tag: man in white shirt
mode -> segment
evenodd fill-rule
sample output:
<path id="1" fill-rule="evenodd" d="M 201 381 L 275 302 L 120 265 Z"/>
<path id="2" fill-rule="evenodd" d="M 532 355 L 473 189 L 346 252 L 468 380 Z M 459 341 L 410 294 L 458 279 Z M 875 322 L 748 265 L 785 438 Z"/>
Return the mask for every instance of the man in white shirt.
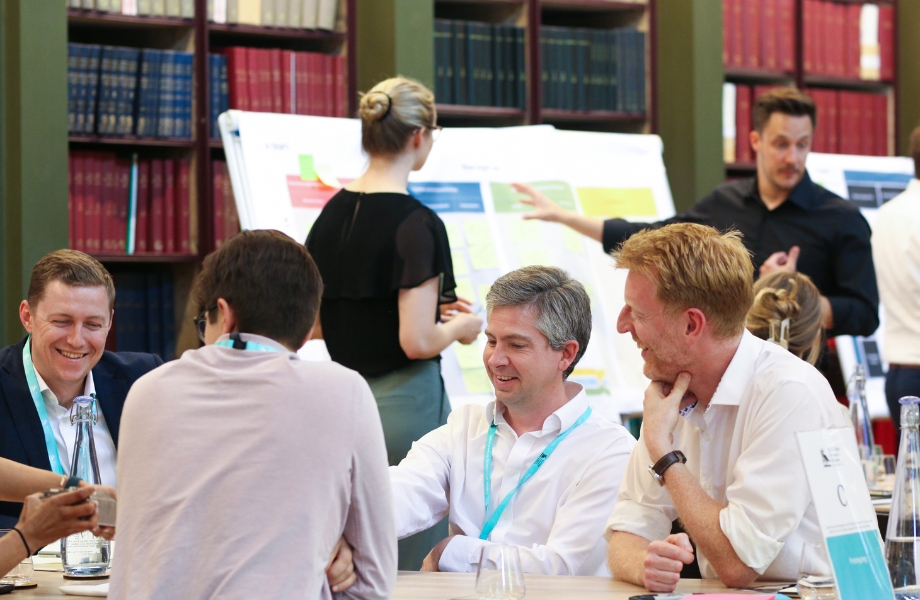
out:
<path id="1" fill-rule="evenodd" d="M 920 178 L 920 126 L 911 133 L 910 148 L 914 161 L 916 178 L 912 179 L 904 192 L 886 203 L 879 209 L 873 228 L 872 247 L 881 301 L 885 314 L 885 328 L 882 355 L 889 364 L 885 387 L 888 405 L 896 428 L 900 428 L 900 407 L 898 400 L 904 396 L 920 396 Z"/>
<path id="2" fill-rule="evenodd" d="M 794 432 L 846 425 L 827 381 L 816 369 L 777 345 L 759 339 L 745 330 L 745 317 L 752 303 L 753 266 L 737 231 L 721 235 L 715 229 L 695 224 L 676 224 L 635 234 L 614 253 L 619 268 L 629 269 L 625 291 L 625 305 L 618 319 L 618 332 L 630 334 L 642 350 L 645 375 L 653 380 L 645 394 L 643 431 L 628 464 L 615 508 L 607 524 L 610 568 L 615 577 L 657 591 L 674 591 L 683 565 L 693 562 L 694 552 L 687 535 L 694 540 L 703 578 L 718 578 L 729 587 L 743 587 L 760 577 L 775 580 L 795 580 L 803 543 L 822 539 Z M 670 534 L 673 521 L 679 518 L 687 533 Z"/>
<path id="3" fill-rule="evenodd" d="M 496 280 L 487 296 L 488 325 L 485 331 L 488 340 L 483 359 L 495 392 L 495 400 L 486 406 L 466 405 L 452 412 L 447 423 L 414 443 L 405 460 L 390 469 L 398 536 L 402 538 L 425 529 L 448 515 L 451 535 L 438 543 L 424 561 L 423 570 L 475 572 L 483 545 L 510 544 L 519 547 L 524 572 L 546 574 L 593 575 L 605 573 L 603 524 L 614 504 L 625 463 L 635 441 L 625 429 L 591 412 L 583 386 L 566 380 L 587 348 L 591 330 L 590 301 L 582 285 L 559 268 L 536 266 L 516 270 Z"/>

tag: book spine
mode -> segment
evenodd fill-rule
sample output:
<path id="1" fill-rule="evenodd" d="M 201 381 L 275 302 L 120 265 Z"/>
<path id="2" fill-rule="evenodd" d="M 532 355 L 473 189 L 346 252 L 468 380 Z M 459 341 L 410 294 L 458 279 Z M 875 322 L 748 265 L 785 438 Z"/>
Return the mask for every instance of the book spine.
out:
<path id="1" fill-rule="evenodd" d="M 875 128 L 874 138 L 875 140 L 875 154 L 879 156 L 889 156 L 889 136 L 888 132 L 889 116 L 888 97 L 883 94 L 876 94 L 873 98 L 875 102 L 873 110 L 873 117 Z"/>
<path id="2" fill-rule="evenodd" d="M 87 162 L 90 179 L 87 185 L 86 206 L 87 211 L 86 220 L 86 245 L 88 253 L 96 254 L 100 253 L 101 249 L 102 203 L 101 195 L 103 190 L 102 159 L 100 155 L 90 154 Z"/>
<path id="3" fill-rule="evenodd" d="M 173 133 L 172 121 L 174 74 L 174 51 L 161 51 L 159 66 L 157 112 L 157 122 L 156 137 L 172 137 Z"/>
<path id="4" fill-rule="evenodd" d="M 880 77 L 882 81 L 893 81 L 895 77 L 895 70 L 894 29 L 894 6 L 888 5 L 879 5 L 879 34 L 880 60 L 881 64 L 880 71 Z"/>
<path id="5" fill-rule="evenodd" d="M 177 224 L 176 228 L 177 234 L 177 251 L 182 254 L 191 254 L 190 221 L 190 161 L 187 159 L 181 159 L 177 161 L 178 174 L 177 201 Z"/>
<path id="6" fill-rule="evenodd" d="M 229 76 L 228 61 L 226 56 L 220 56 L 220 75 L 219 79 L 220 89 L 220 114 L 230 109 L 229 88 Z"/>
<path id="7" fill-rule="evenodd" d="M 775 70 L 779 69 L 779 54 L 778 39 L 780 28 L 778 5 L 778 0 L 763 0 L 761 26 L 761 62 L 763 67 L 771 70 Z"/>
<path id="8" fill-rule="evenodd" d="M 142 254 L 149 252 L 149 220 L 150 198 L 150 180 L 151 162 L 148 160 L 143 160 L 138 162 L 138 178 L 136 204 L 135 241 L 135 253 Z"/>
<path id="9" fill-rule="evenodd" d="M 336 111 L 334 116 L 342 118 L 348 118 L 347 74 L 347 66 L 343 56 L 334 56 L 333 61 L 335 73 L 335 95 Z"/>
<path id="10" fill-rule="evenodd" d="M 845 19 L 845 32 L 844 36 L 845 40 L 845 76 L 849 78 L 858 79 L 860 76 L 860 23 L 861 5 L 857 4 L 849 4 L 844 7 L 846 12 Z"/>
<path id="11" fill-rule="evenodd" d="M 163 194 L 164 198 L 163 205 L 163 244 L 164 252 L 171 254 L 176 252 L 176 206 L 177 202 L 176 193 L 177 186 L 176 185 L 175 160 L 163 160 Z"/>
<path id="12" fill-rule="evenodd" d="M 231 179 L 229 175 L 227 164 L 225 161 L 221 161 L 222 181 L 222 205 L 223 223 L 221 231 L 223 240 L 226 240 L 239 231 L 239 225 L 237 217 L 237 211 L 233 192 Z"/>
<path id="13" fill-rule="evenodd" d="M 840 125 L 839 112 L 839 92 L 835 90 L 825 90 L 825 107 L 824 109 L 828 116 L 827 123 L 826 151 L 829 153 L 840 153 L 839 138 Z"/>
<path id="14" fill-rule="evenodd" d="M 744 66 L 751 68 L 759 68 L 761 65 L 760 46 L 761 21 L 760 4 L 759 0 L 743 2 L 742 9 L 743 44 L 744 60 Z"/>
<path id="15" fill-rule="evenodd" d="M 164 182 L 164 160 L 154 158 L 151 162 L 151 169 L 150 188 L 151 186 L 149 215 L 150 223 L 150 232 L 149 245 L 152 253 L 161 254 L 165 251 L 164 220 L 164 205 L 165 199 L 163 186 Z"/>
<path id="16" fill-rule="evenodd" d="M 444 30 L 444 19 L 434 19 L 434 52 L 435 80 L 435 98 L 437 103 L 449 103 L 447 94 L 444 88 L 446 80 L 445 54 L 443 44 L 445 35 Z"/>
<path id="17" fill-rule="evenodd" d="M 161 291 L 158 273 L 146 273 L 144 291 L 145 301 L 144 314 L 146 326 L 146 339 L 143 347 L 143 351 L 163 357 L 161 324 L 162 312 L 160 303 Z"/>
<path id="18" fill-rule="evenodd" d="M 161 356 L 165 362 L 175 358 L 175 348 L 176 344 L 175 333 L 175 325 L 176 321 L 175 310 L 174 285 L 171 274 L 167 273 L 160 273 L 161 280 L 160 283 L 161 297 L 160 301 L 161 311 L 161 325 L 162 337 L 161 348 L 163 353 Z"/>
<path id="19" fill-rule="evenodd" d="M 133 255 L 136 251 L 136 245 L 137 239 L 136 235 L 137 213 L 139 162 L 138 154 L 134 153 L 131 158 L 130 167 L 130 179 L 129 188 L 128 209 L 126 227 L 126 254 Z"/>
<path id="20" fill-rule="evenodd" d="M 181 53 L 183 71 L 181 80 L 182 88 L 182 137 L 188 139 L 192 138 L 192 117 L 194 56 L 192 53 Z"/>
<path id="21" fill-rule="evenodd" d="M 246 56 L 246 73 L 247 89 L 249 101 L 249 110 L 256 112 L 264 110 L 261 105 L 261 96 L 259 88 L 259 67 L 258 63 L 259 56 L 258 49 L 254 48 L 242 48 Z"/>
<path id="22" fill-rule="evenodd" d="M 71 244 L 72 249 L 86 252 L 85 237 L 85 200 L 86 158 L 84 153 L 80 152 L 73 152 L 73 178 L 74 208 L 72 216 L 73 228 L 74 233 Z"/>
<path id="23" fill-rule="evenodd" d="M 77 95 L 78 95 L 79 79 L 80 74 L 79 67 L 81 48 L 75 44 L 69 42 L 68 47 L 68 117 L 68 132 L 72 132 L 76 131 Z"/>
<path id="24" fill-rule="evenodd" d="M 100 251 L 105 254 L 112 254 L 115 241 L 115 222 L 117 210 L 117 184 L 116 161 L 114 155 L 107 155 L 101 160 L 102 177 L 101 212 Z"/>
<path id="25" fill-rule="evenodd" d="M 460 21 L 452 21 L 452 49 L 451 58 L 454 77 L 452 81 L 452 98 L 455 104 L 462 105 L 468 104 L 467 96 L 466 92 L 467 88 L 466 57 L 466 30 L 464 22 Z"/>
<path id="26" fill-rule="evenodd" d="M 281 113 L 288 112 L 284 110 L 285 104 L 282 59 L 282 53 L 280 49 L 272 49 L 268 51 L 271 68 L 272 111 L 276 113 Z"/>
<path id="27" fill-rule="evenodd" d="M 289 0 L 275 0 L 274 15 L 274 26 L 285 28 L 290 27 L 288 22 L 289 12 Z M 297 0 L 290 0 L 295 1 Z"/>
<path id="28" fill-rule="evenodd" d="M 516 95 L 517 107 L 521 109 L 526 109 L 528 103 L 527 94 L 526 46 L 526 39 L 524 27 L 514 27 L 515 37 L 515 68 L 517 81 L 516 88 Z"/>
<path id="29" fill-rule="evenodd" d="M 220 111 L 220 84 L 219 80 L 220 74 L 219 55 L 213 54 L 208 54 L 208 75 L 209 107 L 209 137 L 212 139 L 220 139 L 217 121 Z"/>
<path id="30" fill-rule="evenodd" d="M 752 90 L 750 86 L 742 85 L 736 85 L 736 136 L 737 142 L 736 155 L 738 162 L 752 162 L 753 159 L 750 145 L 749 136 L 751 130 L 752 108 L 751 100 Z"/>
<path id="31" fill-rule="evenodd" d="M 130 159 L 119 159 L 116 163 L 117 174 L 116 201 L 112 252 L 119 254 L 126 254 L 127 246 L 129 208 L 131 192 L 132 164 Z"/>
<path id="32" fill-rule="evenodd" d="M 722 30 L 723 36 L 723 56 L 722 61 L 724 66 L 731 66 L 732 57 L 733 25 L 733 19 L 732 4 L 731 0 L 722 0 L 722 6 L 723 26 Z"/>
<path id="33" fill-rule="evenodd" d="M 302 24 L 302 16 L 303 0 L 288 0 L 288 27 L 295 28 L 301 28 Z"/>
<path id="34" fill-rule="evenodd" d="M 293 75 L 291 64 L 293 52 L 289 50 L 280 51 L 280 60 L 278 67 L 281 77 L 281 112 L 285 114 L 293 114 L 293 102 L 294 92 L 292 82 Z"/>
<path id="35" fill-rule="evenodd" d="M 815 10 L 815 0 L 803 0 L 803 69 L 807 73 L 815 73 L 815 58 L 816 42 L 814 34 L 816 13 Z"/>
<path id="36" fill-rule="evenodd" d="M 212 180 L 214 205 L 213 208 L 213 218 L 214 250 L 219 249 L 224 240 L 224 233 L 223 229 L 224 225 L 224 188 L 223 181 L 225 177 L 224 170 L 225 163 L 222 161 L 212 161 Z"/>
<path id="37" fill-rule="evenodd" d="M 795 70 L 796 50 L 795 27 L 795 14 L 796 0 L 778 0 L 779 35 L 779 39 L 778 43 L 780 56 L 779 61 L 779 68 L 785 72 L 790 73 Z"/>
<path id="38" fill-rule="evenodd" d="M 258 87 L 260 95 L 260 106 L 262 111 L 267 112 L 274 112 L 274 106 L 272 76 L 271 52 L 267 49 L 259 49 L 257 52 L 259 82 Z"/>
<path id="39" fill-rule="evenodd" d="M 859 117 L 860 131 L 860 154 L 865 155 L 874 155 L 876 148 L 875 135 L 876 131 L 874 113 L 876 106 L 874 99 L 876 95 L 871 93 L 859 93 L 859 107 L 860 113 Z"/>
<path id="40" fill-rule="evenodd" d="M 135 129 L 135 118 L 137 102 L 138 77 L 140 58 L 140 52 L 135 49 L 127 48 L 126 54 L 127 61 L 124 84 L 125 108 L 124 117 L 124 121 L 122 125 L 122 132 L 126 135 L 131 135 Z"/>
<path id="41" fill-rule="evenodd" d="M 824 75 L 828 74 L 827 61 L 827 37 L 825 32 L 829 31 L 829 23 L 827 5 L 830 3 L 820 0 L 814 1 L 815 23 L 812 33 L 814 36 L 815 45 L 814 66 L 816 73 Z"/>

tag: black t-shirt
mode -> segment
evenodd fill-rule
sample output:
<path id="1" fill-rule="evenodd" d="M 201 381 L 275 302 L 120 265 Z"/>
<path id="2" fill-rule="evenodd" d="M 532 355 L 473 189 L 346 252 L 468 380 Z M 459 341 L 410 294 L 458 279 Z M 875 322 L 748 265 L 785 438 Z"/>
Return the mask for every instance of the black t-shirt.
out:
<path id="1" fill-rule="evenodd" d="M 408 195 L 397 193 L 358 193 L 343 189 L 330 200 L 311 229 L 306 244 L 320 270 L 324 285 L 320 315 L 324 338 L 332 359 L 368 377 L 384 375 L 411 363 L 399 344 L 398 292 L 402 289 L 411 289 L 436 276 L 440 276 L 440 303 L 456 301 L 450 249 L 445 226 L 436 213 Z M 439 315 L 436 306 L 430 318 L 437 320 Z"/>
<path id="2" fill-rule="evenodd" d="M 878 293 L 871 251 L 870 227 L 856 206 L 813 182 L 806 173 L 784 202 L 772 211 L 768 209 L 759 195 L 756 178 L 732 181 L 721 185 L 691 208 L 669 219 L 651 224 L 632 223 L 618 218 L 605 221 L 602 240 L 605 251 L 609 252 L 634 233 L 648 227 L 656 228 L 676 222 L 692 222 L 711 226 L 721 231 L 736 229 L 743 235 L 743 242 L 752 254 L 756 279 L 760 265 L 775 252 L 787 251 L 795 244 L 801 248 L 796 270 L 811 278 L 823 296 L 827 297 L 832 307 L 834 327 L 827 335 L 871 335 L 878 326 Z"/>

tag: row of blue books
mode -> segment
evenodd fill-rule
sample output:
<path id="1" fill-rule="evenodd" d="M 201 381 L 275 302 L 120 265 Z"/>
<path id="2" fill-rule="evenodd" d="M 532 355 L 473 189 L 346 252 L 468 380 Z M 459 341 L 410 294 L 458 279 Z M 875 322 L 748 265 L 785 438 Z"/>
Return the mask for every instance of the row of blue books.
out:
<path id="1" fill-rule="evenodd" d="M 68 117 L 69 133 L 190 139 L 192 135 L 192 92 L 193 54 L 185 52 L 87 44 L 69 43 L 68 48 Z"/>
<path id="2" fill-rule="evenodd" d="M 114 336 L 110 333 L 106 349 L 114 351 L 123 351 L 146 352 L 159 355 L 164 361 L 173 360 L 176 346 L 174 286 L 172 275 L 168 273 L 154 273 L 116 272 L 114 278 L 116 289 Z"/>
<path id="3" fill-rule="evenodd" d="M 210 117 L 210 138 L 215 139 L 220 139 L 217 121 L 220 114 L 230 109 L 228 70 L 227 56 L 220 54 L 209 54 L 208 58 Z"/>

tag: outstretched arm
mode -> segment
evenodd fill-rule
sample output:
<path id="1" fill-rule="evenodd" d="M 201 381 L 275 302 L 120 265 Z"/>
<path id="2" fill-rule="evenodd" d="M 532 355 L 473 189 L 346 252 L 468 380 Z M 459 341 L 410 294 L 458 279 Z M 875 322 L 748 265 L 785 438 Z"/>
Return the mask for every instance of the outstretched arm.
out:
<path id="1" fill-rule="evenodd" d="M 557 222 L 567 226 L 592 239 L 601 242 L 603 231 L 603 220 L 582 216 L 561 207 L 530 185 L 521 183 L 512 184 L 515 190 L 528 196 L 520 199 L 521 203 L 533 206 L 535 210 L 522 216 L 526 219 L 536 219 L 551 222 Z"/>

